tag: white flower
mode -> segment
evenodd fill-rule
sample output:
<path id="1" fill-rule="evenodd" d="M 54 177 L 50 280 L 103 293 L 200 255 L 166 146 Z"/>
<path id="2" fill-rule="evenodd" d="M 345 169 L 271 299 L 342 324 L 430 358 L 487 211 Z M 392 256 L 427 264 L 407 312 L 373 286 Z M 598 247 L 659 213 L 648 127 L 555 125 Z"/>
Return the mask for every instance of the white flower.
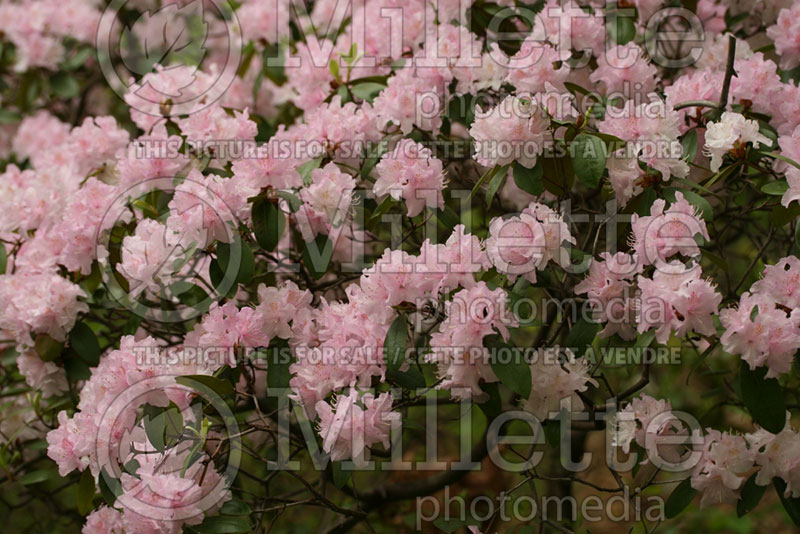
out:
<path id="1" fill-rule="evenodd" d="M 757 121 L 747 119 L 741 114 L 730 112 L 723 112 L 719 122 L 707 124 L 705 140 L 705 154 L 711 158 L 710 167 L 713 172 L 718 171 L 722 163 L 722 159 L 725 154 L 734 149 L 737 145 L 742 146 L 749 142 L 756 148 L 762 143 L 768 145 L 771 141 L 759 132 L 759 126 Z"/>

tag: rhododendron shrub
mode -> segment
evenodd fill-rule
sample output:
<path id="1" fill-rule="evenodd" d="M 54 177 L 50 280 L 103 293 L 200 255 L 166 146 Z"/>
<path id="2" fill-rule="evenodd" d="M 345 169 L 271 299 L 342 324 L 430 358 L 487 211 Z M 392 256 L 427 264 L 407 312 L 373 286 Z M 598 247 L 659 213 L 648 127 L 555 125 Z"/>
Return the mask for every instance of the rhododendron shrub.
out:
<path id="1" fill-rule="evenodd" d="M 798 419 L 800 324 L 800 1 L 481 1 L 189 0 L 0 0 L 0 509 L 5 531 L 122 534 L 313 532 L 517 532 L 794 531 L 800 528 L 800 423 Z"/>

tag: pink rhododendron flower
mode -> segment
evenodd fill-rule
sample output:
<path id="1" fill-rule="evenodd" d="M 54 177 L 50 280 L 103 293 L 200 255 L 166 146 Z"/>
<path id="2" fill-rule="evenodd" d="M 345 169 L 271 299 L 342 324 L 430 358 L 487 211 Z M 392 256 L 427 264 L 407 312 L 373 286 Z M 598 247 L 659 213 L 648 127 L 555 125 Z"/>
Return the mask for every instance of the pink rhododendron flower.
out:
<path id="1" fill-rule="evenodd" d="M 322 401 L 317 402 L 316 411 L 320 419 L 319 431 L 323 441 L 323 450 L 328 453 L 333 461 L 352 459 L 357 463 L 365 461 L 369 458 L 369 448 L 380 442 L 387 450 L 389 446 L 389 434 L 393 420 L 399 419 L 400 414 L 392 411 L 392 396 L 387 392 L 376 397 L 370 393 L 359 394 L 358 389 L 352 388 L 347 396 L 337 396 L 334 406 Z"/>
<path id="2" fill-rule="evenodd" d="M 408 216 L 413 217 L 422 212 L 427 204 L 433 203 L 432 207 L 443 208 L 443 202 L 442 191 L 445 181 L 443 169 L 441 161 L 433 156 L 430 150 L 409 139 L 403 139 L 396 146 L 393 151 L 384 155 L 376 166 L 378 177 L 373 187 L 374 193 L 379 197 L 388 194 L 396 200 L 404 199 L 408 209 Z"/>

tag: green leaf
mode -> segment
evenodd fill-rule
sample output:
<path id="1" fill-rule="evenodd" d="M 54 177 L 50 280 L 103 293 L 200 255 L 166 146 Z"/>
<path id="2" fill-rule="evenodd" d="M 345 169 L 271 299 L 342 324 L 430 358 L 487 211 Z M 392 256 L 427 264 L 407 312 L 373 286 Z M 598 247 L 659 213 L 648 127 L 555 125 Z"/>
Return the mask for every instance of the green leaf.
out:
<path id="1" fill-rule="evenodd" d="M 665 504 L 665 514 L 666 518 L 671 519 L 680 514 L 692 501 L 698 492 L 691 485 L 691 477 L 683 480 L 673 491 L 670 495 Z"/>
<path id="2" fill-rule="evenodd" d="M 223 397 L 233 395 L 235 391 L 234 386 L 228 381 L 217 377 L 205 375 L 186 375 L 182 376 L 176 377 L 175 381 L 180 384 L 196 389 L 200 385 L 205 386 Z"/>
<path id="3" fill-rule="evenodd" d="M 342 462 L 336 461 L 331 463 L 331 470 L 332 480 L 334 484 L 337 488 L 343 488 L 347 484 L 350 479 L 352 474 L 352 470 L 342 470 Z"/>
<path id="4" fill-rule="evenodd" d="M 405 315 L 400 314 L 392 323 L 385 337 L 383 350 L 384 352 L 384 360 L 388 371 L 397 371 L 401 366 L 405 358 L 408 338 L 407 331 L 407 321 Z"/>
<path id="5" fill-rule="evenodd" d="M 320 278 L 326 273 L 332 257 L 334 247 L 332 242 L 325 234 L 318 234 L 313 241 L 305 243 L 303 254 L 303 262 L 312 277 L 316 279 Z"/>
<path id="6" fill-rule="evenodd" d="M 251 508 L 246 502 L 235 498 L 228 501 L 220 508 L 219 513 L 220 515 L 231 516 L 249 516 L 252 512 Z"/>
<path id="7" fill-rule="evenodd" d="M 101 350 L 96 336 L 90 327 L 83 322 L 77 322 L 69 334 L 69 341 L 70 345 L 85 362 L 91 366 L 98 366 Z"/>
<path id="8" fill-rule="evenodd" d="M 471 192 L 468 198 L 469 200 L 473 199 L 484 183 L 488 181 L 491 182 L 492 178 L 504 167 L 499 165 L 496 165 L 486 170 L 476 183 Z"/>
<path id="9" fill-rule="evenodd" d="M 473 518 L 462 519 L 458 518 L 451 518 L 439 517 L 433 521 L 433 525 L 442 531 L 449 534 L 466 527 L 471 526 L 479 526 L 481 522 Z"/>
<path id="10" fill-rule="evenodd" d="M 582 316 L 573 326 L 568 333 L 566 340 L 566 346 L 575 352 L 576 357 L 582 357 L 586 351 L 592 344 L 599 329 L 600 325 L 589 320 Z"/>
<path id="11" fill-rule="evenodd" d="M 508 166 L 503 166 L 501 170 L 494 174 L 491 179 L 487 188 L 486 197 L 486 204 L 490 208 L 494 198 L 497 193 L 506 179 Z"/>
<path id="12" fill-rule="evenodd" d="M 76 78 L 64 72 L 59 72 L 50 77 L 50 85 L 56 95 L 62 98 L 72 98 L 76 96 L 80 93 L 80 86 Z"/>
<path id="13" fill-rule="evenodd" d="M 792 521 L 796 526 L 800 526 L 800 498 L 790 497 L 785 497 L 785 493 L 787 486 L 785 482 L 781 478 L 775 477 L 773 480 L 773 484 L 783 506 Z"/>
<path id="14" fill-rule="evenodd" d="M 277 197 L 284 199 L 288 204 L 291 212 L 294 213 L 299 210 L 303 203 L 301 199 L 297 196 L 287 191 L 277 190 L 275 193 Z"/>
<path id="15" fill-rule="evenodd" d="M 297 171 L 300 175 L 304 185 L 307 186 L 313 184 L 311 176 L 312 171 L 316 169 L 320 166 L 323 159 L 324 158 L 320 157 L 309 161 L 302 164 L 297 167 Z"/>
<path id="16" fill-rule="evenodd" d="M 756 423 L 769 432 L 776 434 L 783 430 L 786 423 L 786 410 L 783 391 L 777 379 L 773 378 L 765 378 L 767 367 L 761 367 L 751 370 L 748 363 L 742 360 L 740 367 L 740 386 L 744 403 Z"/>
<path id="17" fill-rule="evenodd" d="M 82 380 L 88 379 L 91 375 L 91 370 L 84 360 L 72 349 L 68 349 L 63 354 L 63 358 L 64 368 L 68 378 L 73 383 Z"/>
<path id="18" fill-rule="evenodd" d="M 230 284 L 232 273 L 228 272 L 229 265 L 236 265 L 236 260 L 231 264 L 232 257 L 230 253 L 238 251 L 239 255 L 238 259 L 238 270 L 235 275 L 234 279 L 236 283 L 247 284 L 252 279 L 255 268 L 255 262 L 253 253 L 249 246 L 237 235 L 234 236 L 234 242 L 230 243 L 218 242 L 216 249 L 216 258 L 210 263 L 214 268 L 210 274 L 212 283 L 215 287 L 219 287 L 223 281 Z"/>
<path id="19" fill-rule="evenodd" d="M 636 25 L 633 17 L 618 15 L 613 15 L 608 18 L 608 32 L 614 42 L 620 45 L 626 44 L 633 40 L 636 36 Z"/>
<path id="20" fill-rule="evenodd" d="M 58 474 L 57 471 L 50 469 L 45 469 L 41 470 L 38 470 L 27 473 L 20 476 L 15 480 L 22 485 L 31 485 L 40 483 L 49 480 L 54 480 L 58 478 Z"/>
<path id="21" fill-rule="evenodd" d="M 274 251 L 279 241 L 285 226 L 285 218 L 283 213 L 280 209 L 277 204 L 266 198 L 259 198 L 253 202 L 252 209 L 252 217 L 254 234 L 259 245 L 264 249 L 268 251 Z"/>
<path id="22" fill-rule="evenodd" d="M 93 508 L 92 502 L 96 491 L 94 479 L 90 469 L 85 469 L 83 472 L 78 484 L 77 495 L 77 506 L 78 512 L 82 515 L 87 515 Z"/>
<path id="23" fill-rule="evenodd" d="M 351 88 L 351 93 L 360 99 L 370 102 L 384 89 L 387 88 L 385 84 L 370 82 L 357 84 Z"/>
<path id="24" fill-rule="evenodd" d="M 491 421 L 501 413 L 502 409 L 502 402 L 499 391 L 499 387 L 497 382 L 485 384 L 480 385 L 482 390 L 490 396 L 485 402 L 478 403 L 478 407 L 483 411 L 488 420 Z"/>
<path id="25" fill-rule="evenodd" d="M 156 408 L 148 411 L 143 419 L 144 428 L 148 438 L 155 449 L 162 452 L 167 448 L 174 446 L 178 441 L 183 432 L 184 425 L 183 418 L 179 409 L 174 403 L 170 403 L 170 405 L 165 409 Z"/>
<path id="26" fill-rule="evenodd" d="M 338 62 L 339 61 L 334 60 L 329 63 L 329 69 L 332 75 L 336 80 L 340 80 L 340 66 Z"/>
<path id="27" fill-rule="evenodd" d="M 531 169 L 527 168 L 515 161 L 513 165 L 513 176 L 515 183 L 519 188 L 528 193 L 535 196 L 539 196 L 544 190 L 544 186 L 542 181 L 543 171 L 541 163 L 538 159 L 536 165 Z"/>
<path id="28" fill-rule="evenodd" d="M 386 376 L 387 380 L 403 388 L 414 390 L 424 388 L 427 386 L 424 376 L 416 366 L 411 365 L 408 370 L 403 372 L 399 371 L 388 371 L 387 369 Z"/>
<path id="29" fill-rule="evenodd" d="M 531 396 L 532 378 L 530 365 L 525 361 L 523 352 L 509 347 L 498 334 L 484 337 L 484 346 L 491 350 L 490 362 L 492 369 L 502 383 L 514 392 L 526 399 Z"/>
<path id="30" fill-rule="evenodd" d="M 267 385 L 269 390 L 284 389 L 288 389 L 291 378 L 290 367 L 294 359 L 287 341 L 279 338 L 278 338 L 270 345 L 268 353 Z"/>
<path id="31" fill-rule="evenodd" d="M 7 264 L 7 252 L 4 244 L 0 242 L 0 275 L 6 274 Z"/>
<path id="32" fill-rule="evenodd" d="M 696 128 L 693 128 L 684 134 L 681 140 L 682 154 L 682 160 L 689 162 L 693 162 L 697 154 L 698 146 L 698 136 Z"/>
<path id="33" fill-rule="evenodd" d="M 776 196 L 780 196 L 784 195 L 789 188 L 788 184 L 786 180 L 775 181 L 769 182 L 761 187 L 760 191 L 768 195 Z"/>
<path id="34" fill-rule="evenodd" d="M 88 46 L 87 47 L 77 50 L 74 55 L 64 61 L 61 65 L 62 69 L 68 71 L 75 70 L 86 64 L 93 51 L 92 47 Z"/>
<path id="35" fill-rule="evenodd" d="M 187 531 L 199 534 L 231 534 L 248 533 L 252 530 L 248 518 L 243 516 L 221 516 L 207 517 L 198 525 L 187 528 Z"/>
<path id="36" fill-rule="evenodd" d="M 5 109 L 0 109 L 0 125 L 15 124 L 21 121 L 22 117 L 20 113 Z"/>
<path id="37" fill-rule="evenodd" d="M 40 334 L 36 336 L 34 343 L 34 347 L 40 358 L 44 361 L 52 361 L 59 357 L 64 347 L 64 343 L 57 341 L 47 334 Z"/>
<path id="38" fill-rule="evenodd" d="M 119 496 L 122 495 L 122 487 L 120 481 L 112 476 L 103 468 L 102 468 L 100 476 L 98 478 L 98 487 L 103 498 L 109 506 L 113 506 Z"/>
<path id="39" fill-rule="evenodd" d="M 604 142 L 599 138 L 590 134 L 582 133 L 577 135 L 571 144 L 571 155 L 573 167 L 576 177 L 583 183 L 590 188 L 596 188 L 599 184 L 606 166 L 606 147 Z"/>
<path id="40" fill-rule="evenodd" d="M 737 516 L 742 517 L 757 507 L 766 490 L 766 486 L 761 486 L 756 484 L 757 473 L 750 476 L 741 489 L 741 496 L 737 504 Z"/>

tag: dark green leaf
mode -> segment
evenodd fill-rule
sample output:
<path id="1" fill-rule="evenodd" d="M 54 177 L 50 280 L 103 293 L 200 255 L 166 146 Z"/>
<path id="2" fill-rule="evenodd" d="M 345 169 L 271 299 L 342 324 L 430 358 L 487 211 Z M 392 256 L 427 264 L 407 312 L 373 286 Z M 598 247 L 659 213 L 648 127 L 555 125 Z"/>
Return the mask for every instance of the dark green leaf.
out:
<path id="1" fill-rule="evenodd" d="M 274 251 L 279 241 L 285 226 L 285 218 L 283 213 L 279 208 L 277 204 L 266 198 L 259 198 L 253 202 L 252 209 L 252 217 L 254 234 L 259 245 L 264 249 L 268 251 Z"/>
<path id="2" fill-rule="evenodd" d="M 536 165 L 531 169 L 526 168 L 517 162 L 513 163 L 513 177 L 517 187 L 530 194 L 536 196 L 540 195 L 544 189 L 542 178 L 543 172 L 541 162 L 537 161 Z"/>
<path id="3" fill-rule="evenodd" d="M 756 484 L 757 473 L 750 476 L 741 489 L 741 495 L 740 499 L 737 503 L 737 516 L 741 517 L 745 515 L 756 508 L 764 494 L 767 486 L 761 486 Z"/>
<path id="4" fill-rule="evenodd" d="M 691 477 L 683 480 L 672 492 L 666 502 L 664 509 L 666 518 L 671 519 L 680 514 L 692 501 L 698 492 L 691 485 Z"/>
<path id="5" fill-rule="evenodd" d="M 634 17 L 618 15 L 608 17 L 608 32 L 614 42 L 620 45 L 623 45 L 628 43 L 634 39 L 636 35 L 636 26 Z"/>
<path id="6" fill-rule="evenodd" d="M 93 508 L 92 502 L 96 492 L 94 479 L 90 469 L 85 469 L 83 472 L 78 484 L 77 495 L 77 506 L 78 512 L 82 515 L 87 515 Z"/>
<path id="7" fill-rule="evenodd" d="M 231 534 L 250 533 L 251 527 L 248 518 L 243 516 L 214 516 L 207 517 L 198 525 L 187 528 L 188 531 L 200 534 Z"/>
<path id="8" fill-rule="evenodd" d="M 287 389 L 291 378 L 290 367 L 293 362 L 293 357 L 287 341 L 277 337 L 270 346 L 268 352 L 267 387 L 271 390 Z"/>
<path id="9" fill-rule="evenodd" d="M 423 375 L 416 366 L 411 365 L 408 370 L 403 372 L 399 371 L 387 371 L 386 376 L 387 380 L 403 388 L 414 390 L 417 389 L 425 388 L 427 384 Z"/>
<path id="10" fill-rule="evenodd" d="M 773 480 L 773 484 L 783 506 L 792 521 L 795 525 L 800 527 L 800 498 L 790 497 L 792 496 L 786 497 L 785 493 L 787 486 L 785 482 L 780 478 L 776 477 Z"/>
<path id="11" fill-rule="evenodd" d="M 501 170 L 494 174 L 491 179 L 488 185 L 486 195 L 486 203 L 490 208 L 496 194 L 502 186 L 507 176 L 507 172 L 508 166 L 503 166 Z"/>
<path id="12" fill-rule="evenodd" d="M 186 375 L 177 377 L 175 381 L 180 384 L 196 389 L 200 386 L 204 386 L 224 397 L 234 394 L 235 390 L 233 385 L 228 381 L 217 377 L 204 375 Z"/>
<path id="13" fill-rule="evenodd" d="M 43 361 L 52 361 L 59 357 L 64 347 L 64 343 L 57 341 L 48 335 L 46 334 L 40 334 L 35 337 L 34 345 L 36 352 Z"/>
<path id="14" fill-rule="evenodd" d="M 698 137 L 696 128 L 693 128 L 685 133 L 681 139 L 682 155 L 682 160 L 689 162 L 693 162 L 697 154 L 698 146 Z"/>
<path id="15" fill-rule="evenodd" d="M 567 335 L 566 343 L 567 347 L 574 351 L 577 357 L 582 357 L 589 346 L 591 346 L 599 329 L 599 325 L 582 317 L 571 328 Z"/>
<path id="16" fill-rule="evenodd" d="M 72 98 L 76 96 L 80 93 L 80 86 L 76 78 L 64 72 L 59 72 L 50 77 L 50 83 L 51 87 L 56 95 L 62 98 Z"/>
<path id="17" fill-rule="evenodd" d="M 490 361 L 492 369 L 502 383 L 510 389 L 525 399 L 529 398 L 531 391 L 532 378 L 530 365 L 525 361 L 524 352 L 508 346 L 499 335 L 492 335 L 484 338 L 484 346 L 491 350 Z"/>
<path id="18" fill-rule="evenodd" d="M 742 359 L 740 367 L 740 386 L 744 403 L 756 423 L 766 430 L 774 434 L 779 433 L 784 427 L 786 423 L 786 410 L 783 391 L 777 379 L 773 378 L 765 378 L 767 367 L 761 367 L 751 370 L 747 362 Z"/>
<path id="19" fill-rule="evenodd" d="M 395 371 L 400 368 L 404 360 L 407 347 L 407 321 L 405 315 L 401 314 L 393 321 L 390 327 L 385 338 L 384 345 L 384 360 L 388 371 Z"/>
<path id="20" fill-rule="evenodd" d="M 599 138 L 590 134 L 582 133 L 577 135 L 571 144 L 571 157 L 576 177 L 587 186 L 591 188 L 596 188 L 599 184 L 606 166 L 606 147 L 604 142 Z"/>
<path id="21" fill-rule="evenodd" d="M 330 263 L 333 252 L 333 243 L 325 234 L 319 234 L 313 241 L 305 243 L 303 254 L 303 262 L 309 273 L 313 278 L 318 279 L 322 277 L 326 272 Z"/>
<path id="22" fill-rule="evenodd" d="M 98 478 L 98 486 L 102 497 L 109 506 L 113 506 L 119 496 L 122 495 L 122 487 L 120 481 L 112 476 L 103 468 L 99 477 Z"/>
<path id="23" fill-rule="evenodd" d="M 70 345 L 85 362 L 90 366 L 98 366 L 101 351 L 96 336 L 90 327 L 83 322 L 77 322 L 69 334 L 69 339 Z"/>
<path id="24" fill-rule="evenodd" d="M 332 478 L 334 485 L 338 488 L 343 488 L 348 482 L 352 474 L 352 470 L 342 470 L 342 462 L 337 461 L 335 462 L 331 462 L 331 470 Z"/>
<path id="25" fill-rule="evenodd" d="M 45 470 L 39 470 L 30 472 L 20 476 L 15 480 L 22 485 L 30 485 L 40 483 L 49 480 L 54 480 L 58 478 L 58 473 L 54 470 L 47 469 Z"/>
<path id="26" fill-rule="evenodd" d="M 226 502 L 219 511 L 219 515 L 232 516 L 249 516 L 252 512 L 250 506 L 245 502 L 239 499 L 234 498 Z"/>

